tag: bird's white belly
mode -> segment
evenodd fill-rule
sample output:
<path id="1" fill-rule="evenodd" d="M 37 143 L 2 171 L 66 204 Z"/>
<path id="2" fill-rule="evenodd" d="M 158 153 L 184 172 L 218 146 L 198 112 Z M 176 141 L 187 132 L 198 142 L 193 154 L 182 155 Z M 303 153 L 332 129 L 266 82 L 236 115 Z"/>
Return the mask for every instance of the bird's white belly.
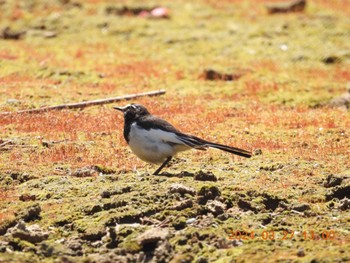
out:
<path id="1" fill-rule="evenodd" d="M 131 126 L 129 137 L 129 145 L 134 154 L 144 161 L 152 163 L 161 163 L 165 161 L 167 157 L 174 156 L 177 152 L 189 149 L 191 148 L 187 146 L 177 139 L 175 134 L 157 129 L 146 130 L 140 127 L 134 122 Z"/>

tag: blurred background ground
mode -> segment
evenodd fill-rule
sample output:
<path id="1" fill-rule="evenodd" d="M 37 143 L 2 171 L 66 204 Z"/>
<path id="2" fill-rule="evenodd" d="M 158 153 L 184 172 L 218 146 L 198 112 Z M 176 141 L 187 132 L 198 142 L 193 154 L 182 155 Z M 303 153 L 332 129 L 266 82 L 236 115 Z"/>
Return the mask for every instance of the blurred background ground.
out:
<path id="1" fill-rule="evenodd" d="M 207 262 L 253 261 L 348 262 L 349 240 L 350 117 L 349 112 L 350 0 L 309 0 L 304 7 L 291 7 L 292 1 L 210 1 L 115 1 L 33 0 L 28 1 L 0 1 L 0 112 L 13 112 L 21 110 L 162 89 L 168 92 L 163 96 L 139 99 L 134 101 L 146 105 L 150 110 L 185 131 L 206 139 L 251 150 L 256 154 L 248 160 L 213 150 L 183 153 L 174 164 L 159 176 L 150 176 L 155 167 L 139 161 L 127 147 L 122 134 L 123 118 L 108 105 L 92 107 L 81 110 L 52 111 L 34 115 L 24 114 L 0 115 L 0 262 L 143 262 Z M 239 237 L 237 231 L 250 235 Z M 288 11 L 270 14 L 272 10 Z"/>

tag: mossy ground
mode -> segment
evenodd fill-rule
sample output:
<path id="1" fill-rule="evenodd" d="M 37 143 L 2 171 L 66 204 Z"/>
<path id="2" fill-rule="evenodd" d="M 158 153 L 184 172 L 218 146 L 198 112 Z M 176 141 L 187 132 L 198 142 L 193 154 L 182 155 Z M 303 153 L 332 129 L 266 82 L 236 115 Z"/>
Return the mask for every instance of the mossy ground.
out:
<path id="1" fill-rule="evenodd" d="M 5 112 L 161 89 L 168 91 L 165 96 L 137 99 L 154 113 L 166 119 L 182 130 L 206 139 L 251 150 L 257 153 L 250 159 L 244 159 L 214 150 L 182 153 L 159 177 L 150 175 L 156 167 L 141 162 L 129 151 L 122 134 L 123 118 L 108 105 L 77 110 L 68 110 L 31 115 L 0 115 L 0 145 L 6 143 L 0 147 L 0 231 L 2 236 L 22 218 L 27 225 L 38 224 L 43 231 L 49 231 L 49 237 L 41 242 L 32 242 L 8 235 L 0 237 L 0 262 L 135 262 L 152 260 L 156 262 L 277 262 L 349 262 L 350 221 L 349 208 L 342 199 L 349 198 L 350 170 L 350 112 L 326 106 L 328 101 L 346 91 L 350 78 L 349 68 L 350 48 L 350 0 L 310 0 L 304 12 L 268 16 L 264 6 L 267 1 L 204 0 L 192 1 L 160 1 L 171 11 L 169 20 L 107 14 L 108 7 L 155 7 L 159 2 L 125 1 L 121 4 L 114 1 L 1 1 L 0 28 L 8 27 L 15 32 L 26 32 L 20 40 L 0 39 L 0 111 Z M 144 244 L 139 240 L 142 233 L 152 227 L 166 229 L 169 233 L 165 239 Z M 242 74 L 237 81 L 212 81 L 203 79 L 203 72 L 206 68 L 229 74 Z M 214 174 L 218 181 L 193 180 L 200 171 Z M 170 191 L 175 182 L 193 189 L 185 193 Z M 246 232 L 248 236 L 236 238 L 237 231 Z"/>

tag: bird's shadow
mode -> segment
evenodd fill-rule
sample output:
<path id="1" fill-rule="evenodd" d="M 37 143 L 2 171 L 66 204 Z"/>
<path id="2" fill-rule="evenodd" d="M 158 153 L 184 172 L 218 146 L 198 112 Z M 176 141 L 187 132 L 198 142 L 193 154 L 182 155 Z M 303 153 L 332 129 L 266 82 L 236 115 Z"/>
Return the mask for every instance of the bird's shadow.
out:
<path id="1" fill-rule="evenodd" d="M 171 178 L 174 177 L 182 178 L 185 177 L 194 177 L 195 175 L 195 173 L 187 172 L 188 171 L 183 171 L 179 173 L 175 173 L 163 172 L 157 175 L 158 176 L 163 176 Z"/>

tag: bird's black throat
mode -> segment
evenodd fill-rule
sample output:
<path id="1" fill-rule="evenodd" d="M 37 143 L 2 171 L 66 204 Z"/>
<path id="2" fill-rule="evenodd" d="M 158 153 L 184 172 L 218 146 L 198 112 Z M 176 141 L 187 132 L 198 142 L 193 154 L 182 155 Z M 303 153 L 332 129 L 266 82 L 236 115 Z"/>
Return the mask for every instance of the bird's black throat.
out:
<path id="1" fill-rule="evenodd" d="M 124 121 L 125 122 L 124 125 L 124 130 L 123 134 L 125 139 L 128 144 L 130 139 L 130 134 L 131 126 L 134 121 L 131 119 L 129 119 L 125 118 Z"/>

